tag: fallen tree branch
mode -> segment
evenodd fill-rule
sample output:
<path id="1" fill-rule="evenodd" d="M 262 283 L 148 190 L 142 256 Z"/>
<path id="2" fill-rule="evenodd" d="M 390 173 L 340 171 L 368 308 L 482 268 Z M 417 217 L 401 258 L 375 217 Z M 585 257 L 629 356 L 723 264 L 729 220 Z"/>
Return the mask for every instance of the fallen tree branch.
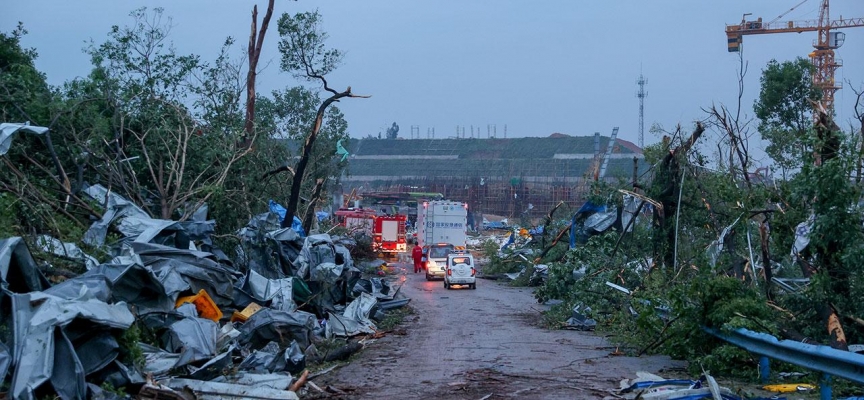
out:
<path id="1" fill-rule="evenodd" d="M 294 392 L 296 392 L 303 387 L 306 383 L 308 379 L 309 374 L 309 370 L 307 369 L 303 371 L 303 372 L 297 380 L 290 386 L 288 390 Z"/>
<path id="2" fill-rule="evenodd" d="M 539 256 L 535 259 L 535 263 L 540 261 L 550 250 L 556 246 L 558 242 L 565 233 L 571 229 L 572 223 L 560 230 L 559 232 L 551 244 L 543 250 Z"/>
<path id="3" fill-rule="evenodd" d="M 652 350 L 656 347 L 662 344 L 671 337 L 671 335 L 664 337 L 663 335 L 674 322 L 678 320 L 679 317 L 676 317 L 665 322 L 663 327 L 656 338 L 637 353 L 637 357 L 641 356 L 647 352 Z"/>
<path id="4" fill-rule="evenodd" d="M 314 379 L 320 376 L 322 376 L 332 371 L 337 368 L 346 365 L 344 364 L 335 364 L 325 369 L 309 375 L 307 379 Z"/>

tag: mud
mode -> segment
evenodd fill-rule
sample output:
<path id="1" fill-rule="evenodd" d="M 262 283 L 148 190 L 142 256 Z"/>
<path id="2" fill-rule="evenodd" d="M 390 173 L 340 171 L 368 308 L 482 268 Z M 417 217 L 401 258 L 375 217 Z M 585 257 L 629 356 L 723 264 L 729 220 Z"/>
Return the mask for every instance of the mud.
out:
<path id="1" fill-rule="evenodd" d="M 401 335 L 391 334 L 376 340 L 347 365 L 315 379 L 319 387 L 329 386 L 345 391 L 346 395 L 328 395 L 329 398 L 373 399 L 406 399 L 425 398 L 448 399 L 484 399 L 509 398 L 536 399 L 583 399 L 602 398 L 618 387 L 621 379 L 634 377 L 636 371 L 646 371 L 669 377 L 682 374 L 683 363 L 659 356 L 628 357 L 613 355 L 617 348 L 593 333 L 564 330 L 547 330 L 540 326 L 540 312 L 546 308 L 535 301 L 530 288 L 517 288 L 493 281 L 478 280 L 477 290 L 462 289 L 446 290 L 441 281 L 425 281 L 423 274 L 408 273 L 401 291 L 411 299 L 413 311 L 399 328 Z"/>

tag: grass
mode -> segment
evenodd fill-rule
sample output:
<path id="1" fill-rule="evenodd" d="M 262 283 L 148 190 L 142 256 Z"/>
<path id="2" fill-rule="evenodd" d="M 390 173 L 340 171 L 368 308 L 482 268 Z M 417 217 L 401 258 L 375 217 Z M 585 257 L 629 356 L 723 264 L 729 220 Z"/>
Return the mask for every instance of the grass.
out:
<path id="1" fill-rule="evenodd" d="M 384 319 L 377 324 L 378 330 L 381 331 L 388 331 L 393 329 L 399 325 L 404 321 L 406 317 L 415 313 L 412 307 L 406 305 L 406 306 L 388 311 Z"/>

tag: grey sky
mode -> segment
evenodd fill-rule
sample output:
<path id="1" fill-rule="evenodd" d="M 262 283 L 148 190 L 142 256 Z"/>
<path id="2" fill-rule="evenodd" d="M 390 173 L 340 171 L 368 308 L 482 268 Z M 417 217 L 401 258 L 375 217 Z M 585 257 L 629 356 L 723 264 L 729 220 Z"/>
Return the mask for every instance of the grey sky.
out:
<path id="1" fill-rule="evenodd" d="M 497 124 L 499 138 L 506 124 L 508 137 L 545 136 L 557 131 L 572 135 L 609 134 L 613 126 L 620 126 L 619 138 L 637 142 L 638 108 L 635 82 L 641 71 L 648 80 L 645 114 L 646 144 L 658 139 L 647 132 L 653 122 L 670 129 L 679 122 L 687 126 L 705 116 L 699 109 L 721 102 L 733 107 L 737 100 L 736 55 L 726 51 L 725 24 L 738 22 L 745 11 L 769 21 L 796 4 L 799 0 L 669 0 L 635 1 L 611 0 L 596 2 L 569 0 L 525 1 L 496 0 L 380 1 L 339 0 L 290 2 L 279 0 L 274 21 L 281 13 L 320 9 L 331 46 L 346 51 L 345 63 L 328 79 L 336 89 L 350 85 L 355 93 L 373 95 L 370 99 L 347 99 L 339 105 L 345 114 L 352 137 L 375 135 L 395 121 L 401 126 L 400 137 L 409 137 L 411 125 L 418 125 L 425 139 L 428 127 L 435 127 L 436 139 L 454 136 L 457 125 L 464 126 L 469 136 L 471 124 L 485 137 L 487 124 Z M 89 59 L 81 51 L 87 40 L 104 41 L 111 25 L 130 25 L 129 11 L 141 6 L 163 7 L 176 24 L 171 36 L 180 53 L 196 53 L 207 59 L 214 58 L 226 36 L 237 38 L 236 55 L 240 57 L 248 37 L 252 4 L 265 8 L 266 1 L 211 0 L 147 1 L 90 0 L 85 2 L 58 0 L 0 0 L 0 30 L 9 32 L 20 19 L 29 31 L 23 43 L 38 50 L 37 65 L 54 85 L 89 72 Z M 744 108 L 749 115 L 758 92 L 760 71 L 770 59 L 789 60 L 809 54 L 817 33 L 745 36 L 744 56 L 750 67 L 745 83 Z M 844 63 L 835 76 L 845 87 L 836 95 L 837 115 L 845 128 L 852 115 L 854 97 L 846 81 L 859 88 L 864 87 L 864 28 L 845 29 L 846 43 L 836 54 Z M 265 92 L 298 84 L 294 79 L 278 70 L 277 32 L 274 26 L 267 36 L 261 62 L 266 68 L 260 76 L 259 90 Z M 864 0 L 832 0 L 831 17 L 864 17 Z M 819 0 L 810 0 L 783 20 L 817 19 Z"/>

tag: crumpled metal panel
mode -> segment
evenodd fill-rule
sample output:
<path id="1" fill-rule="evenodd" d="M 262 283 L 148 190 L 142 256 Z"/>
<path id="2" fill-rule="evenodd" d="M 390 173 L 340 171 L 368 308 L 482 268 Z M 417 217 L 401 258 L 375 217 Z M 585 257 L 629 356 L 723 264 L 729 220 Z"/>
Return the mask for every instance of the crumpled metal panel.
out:
<path id="1" fill-rule="evenodd" d="M 180 353 L 180 357 L 174 367 L 183 366 L 197 361 L 208 360 L 216 354 L 216 343 L 218 332 L 218 325 L 212 320 L 201 318 L 185 318 L 170 325 L 169 330 L 165 336 L 164 341 L 168 350 Z"/>
<path id="2" fill-rule="evenodd" d="M 211 253 L 189 250 L 178 249 L 161 245 L 146 243 L 132 243 L 132 247 L 146 265 L 154 270 L 157 275 L 163 276 L 173 270 L 180 274 L 189 285 L 192 292 L 197 293 L 201 288 L 211 295 L 214 302 L 221 307 L 228 306 L 233 303 L 233 283 L 239 273 L 217 262 Z"/>
<path id="3" fill-rule="evenodd" d="M 40 291 L 51 286 L 49 283 L 39 271 L 33 258 L 26 244 L 21 237 L 12 237 L 6 239 L 0 240 L 0 276 L 3 288 L 18 293 L 24 293 L 36 291 Z"/>
<path id="4" fill-rule="evenodd" d="M 53 364 L 50 380 L 51 384 L 61 399 L 82 399 L 86 397 L 85 369 L 77 355 L 71 342 L 61 329 L 54 329 L 54 352 L 51 356 Z"/>
<path id="5" fill-rule="evenodd" d="M 91 245 L 98 246 L 103 245 L 107 234 L 108 228 L 115 219 L 126 217 L 150 218 L 148 214 L 136 205 L 122 196 L 110 191 L 100 184 L 96 184 L 81 190 L 87 195 L 92 198 L 101 205 L 106 205 L 102 219 L 93 223 L 89 229 L 84 233 L 83 242 Z"/>
<path id="6" fill-rule="evenodd" d="M 198 400 L 264 399 L 283 400 L 299 400 L 299 397 L 294 392 L 274 389 L 262 385 L 250 386 L 235 384 L 207 381 L 203 381 L 187 379 L 169 379 L 159 383 L 165 386 L 178 391 L 188 390 L 194 393 Z"/>
<path id="7" fill-rule="evenodd" d="M 39 135 L 45 134 L 50 129 L 46 127 L 36 126 L 32 126 L 27 123 L 0 123 L 0 155 L 3 155 L 7 153 L 11 147 L 14 136 L 19 132 L 26 132 Z"/>
<path id="8" fill-rule="evenodd" d="M 52 253 L 65 258 L 82 262 L 87 270 L 90 270 L 99 264 L 97 259 L 87 254 L 79 247 L 76 244 L 68 242 L 63 242 L 53 237 L 46 235 L 40 235 L 36 241 L 43 251 Z"/>
<path id="9" fill-rule="evenodd" d="M 91 332 L 85 336 L 83 342 L 81 338 L 75 340 L 75 352 L 80 362 L 84 369 L 84 374 L 88 375 L 105 367 L 119 356 L 119 344 L 109 330 L 104 330 L 100 332 Z"/>
<path id="10" fill-rule="evenodd" d="M 125 303 L 108 304 L 84 293 L 75 300 L 66 299 L 38 292 L 23 294 L 14 294 L 12 298 L 14 337 L 13 359 L 16 366 L 11 388 L 13 399 L 32 399 L 34 390 L 53 376 L 55 369 L 55 360 L 59 360 L 64 369 L 68 369 L 75 363 L 81 364 L 75 355 L 58 359 L 56 355 L 55 330 L 67 325 L 76 319 L 86 319 L 97 325 L 102 325 L 113 328 L 127 329 L 135 320 Z M 80 383 L 83 388 L 83 372 Z"/>
<path id="11" fill-rule="evenodd" d="M 352 336 L 364 333 L 374 333 L 377 327 L 369 318 L 372 311 L 377 305 L 378 301 L 375 297 L 367 293 L 363 293 L 353 301 L 346 307 L 341 317 L 331 313 L 326 328 L 325 332 L 328 338 L 335 336 Z"/>
<path id="12" fill-rule="evenodd" d="M 210 382 L 217 382 L 235 384 L 259 387 L 266 387 L 281 390 L 285 390 L 289 388 L 292 381 L 292 376 L 287 373 L 261 373 L 239 372 L 235 374 L 215 378 Z"/>
<path id="13" fill-rule="evenodd" d="M 178 362 L 181 355 L 178 353 L 171 353 L 157 347 L 142 343 L 138 344 L 142 351 L 145 359 L 144 366 L 142 372 L 150 374 L 157 378 L 160 378 L 168 373 Z"/>
<path id="14" fill-rule="evenodd" d="M 112 297 L 116 300 L 123 301 L 136 306 L 139 314 L 158 311 L 168 312 L 174 309 L 175 302 L 179 293 L 190 288 L 189 284 L 185 282 L 180 274 L 173 271 L 162 271 L 158 273 L 151 268 L 138 264 L 125 265 L 109 264 L 102 264 L 87 274 L 98 273 L 110 278 Z"/>
<path id="15" fill-rule="evenodd" d="M 336 251 L 331 238 L 328 234 L 319 234 L 306 237 L 304 244 L 297 261 L 298 267 L 297 276 L 301 278 L 306 278 L 310 269 L 323 263 L 336 263 Z"/>
<path id="16" fill-rule="evenodd" d="M 293 278 L 271 279 L 266 278 L 251 269 L 247 275 L 244 287 L 255 299 L 261 302 L 265 302 L 272 301 L 271 308 L 292 312 L 295 307 L 293 299 Z"/>
<path id="17" fill-rule="evenodd" d="M 617 207 L 610 207 L 607 212 L 598 212 L 588 217 L 585 222 L 584 225 L 586 229 L 591 229 L 597 232 L 603 232 L 610 228 L 614 224 L 617 219 Z"/>
<path id="18" fill-rule="evenodd" d="M 311 267 L 309 280 L 315 282 L 321 282 L 331 284 L 335 284 L 341 276 L 344 267 L 331 262 L 325 262 Z"/>
<path id="19" fill-rule="evenodd" d="M 256 347 L 263 343 L 275 341 L 283 346 L 287 346 L 291 340 L 296 340 L 302 349 L 308 347 L 311 342 L 312 332 L 316 325 L 316 319 L 314 315 L 306 312 L 299 311 L 289 312 L 265 308 L 255 313 L 239 328 L 241 334 L 238 340 L 241 345 L 251 344 Z"/>

